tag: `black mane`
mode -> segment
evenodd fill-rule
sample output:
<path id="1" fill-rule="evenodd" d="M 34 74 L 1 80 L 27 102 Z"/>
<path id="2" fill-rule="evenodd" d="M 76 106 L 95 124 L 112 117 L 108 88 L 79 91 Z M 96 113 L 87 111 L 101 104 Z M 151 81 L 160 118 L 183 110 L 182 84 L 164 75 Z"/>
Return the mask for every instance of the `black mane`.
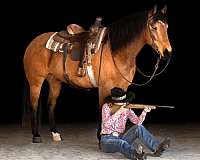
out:
<path id="1" fill-rule="evenodd" d="M 108 32 L 111 47 L 112 53 L 113 53 L 122 48 L 127 46 L 130 42 L 134 41 L 141 33 L 146 26 L 148 18 L 148 12 L 146 11 L 144 12 L 139 12 L 129 16 L 125 17 L 118 21 L 112 24 L 111 25 L 109 28 L 109 34 Z"/>

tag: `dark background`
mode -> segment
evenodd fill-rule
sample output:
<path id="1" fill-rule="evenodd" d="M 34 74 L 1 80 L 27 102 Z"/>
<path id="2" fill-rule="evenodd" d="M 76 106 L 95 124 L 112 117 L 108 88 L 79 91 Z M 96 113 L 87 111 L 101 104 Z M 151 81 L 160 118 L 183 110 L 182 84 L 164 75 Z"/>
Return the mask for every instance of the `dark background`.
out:
<path id="1" fill-rule="evenodd" d="M 2 21 L 1 25 L 2 29 L 1 37 L 1 91 L 0 122 L 5 123 L 21 122 L 23 91 L 25 77 L 23 69 L 23 56 L 26 48 L 33 38 L 45 32 L 64 30 L 69 23 L 76 23 L 88 29 L 97 16 L 102 16 L 104 26 L 107 26 L 113 22 L 125 16 L 135 12 L 145 10 L 150 8 L 157 3 L 160 5 L 167 3 L 168 7 L 169 38 L 173 49 L 173 56 L 168 68 L 161 76 L 157 77 L 147 86 L 141 87 L 130 86 L 129 89 L 136 93 L 136 103 L 167 105 L 173 105 L 177 109 L 158 109 L 152 112 L 147 118 L 146 122 L 161 123 L 175 123 L 198 122 L 200 121 L 199 115 L 200 107 L 198 103 L 198 75 L 199 71 L 198 52 L 196 40 L 197 36 L 198 22 L 197 11 L 192 3 L 187 2 L 183 4 L 179 2 L 171 1 L 122 1 L 104 2 L 100 1 L 80 2 L 76 1 L 75 3 L 66 1 L 44 3 L 33 1 L 20 3 L 13 3 L 6 5 L 5 11 L 2 12 Z M 57 122 L 90 121 L 98 121 L 98 94 L 96 88 L 89 92 L 81 90 L 73 89 L 64 84 L 58 101 L 56 111 Z M 138 64 L 141 69 L 150 74 L 156 61 L 155 53 L 149 46 L 144 46 L 138 59 Z M 48 85 L 45 83 L 42 90 L 43 96 L 43 121 L 47 122 L 47 111 L 45 106 L 47 98 Z M 146 80 L 137 74 L 134 81 L 140 83 Z M 162 62 L 163 67 L 166 62 Z"/>

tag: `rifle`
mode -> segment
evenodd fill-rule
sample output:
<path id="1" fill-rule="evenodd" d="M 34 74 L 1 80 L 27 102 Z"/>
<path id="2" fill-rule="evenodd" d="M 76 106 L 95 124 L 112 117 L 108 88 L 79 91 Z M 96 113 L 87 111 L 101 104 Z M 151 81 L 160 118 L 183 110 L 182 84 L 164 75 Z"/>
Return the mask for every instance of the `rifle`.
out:
<path id="1" fill-rule="evenodd" d="M 172 106 L 165 106 L 155 105 L 151 105 L 137 104 L 129 104 L 124 108 L 137 109 L 145 109 L 147 107 L 152 108 L 150 109 L 163 108 L 173 109 L 176 107 Z"/>

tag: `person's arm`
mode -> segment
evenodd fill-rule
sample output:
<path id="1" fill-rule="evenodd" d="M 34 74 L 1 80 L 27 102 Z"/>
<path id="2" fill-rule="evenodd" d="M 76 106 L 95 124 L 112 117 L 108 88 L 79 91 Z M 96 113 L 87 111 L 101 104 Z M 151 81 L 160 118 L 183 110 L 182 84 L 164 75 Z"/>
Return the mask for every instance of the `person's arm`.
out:
<path id="1" fill-rule="evenodd" d="M 135 112 L 130 109 L 129 110 L 129 114 L 128 118 L 129 118 L 131 122 L 137 125 L 141 125 L 144 121 L 148 112 L 152 111 L 151 110 L 150 108 L 146 107 L 143 111 L 139 117 L 134 113 Z"/>

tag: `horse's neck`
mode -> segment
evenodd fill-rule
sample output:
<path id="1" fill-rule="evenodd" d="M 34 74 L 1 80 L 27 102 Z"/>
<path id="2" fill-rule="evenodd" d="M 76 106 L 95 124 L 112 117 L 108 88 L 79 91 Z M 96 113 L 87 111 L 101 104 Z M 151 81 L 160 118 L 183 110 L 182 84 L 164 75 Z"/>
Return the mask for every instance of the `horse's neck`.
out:
<path id="1" fill-rule="evenodd" d="M 127 66 L 126 68 L 129 69 L 127 68 L 132 69 L 130 68 L 135 67 L 135 61 L 137 56 L 143 47 L 144 47 L 145 43 L 144 34 L 141 34 L 139 37 L 134 40 L 135 41 L 131 43 L 122 49 L 120 50 L 118 54 L 116 54 L 116 58 L 115 58 L 117 62 L 119 65 L 123 65 L 124 67 Z"/>

